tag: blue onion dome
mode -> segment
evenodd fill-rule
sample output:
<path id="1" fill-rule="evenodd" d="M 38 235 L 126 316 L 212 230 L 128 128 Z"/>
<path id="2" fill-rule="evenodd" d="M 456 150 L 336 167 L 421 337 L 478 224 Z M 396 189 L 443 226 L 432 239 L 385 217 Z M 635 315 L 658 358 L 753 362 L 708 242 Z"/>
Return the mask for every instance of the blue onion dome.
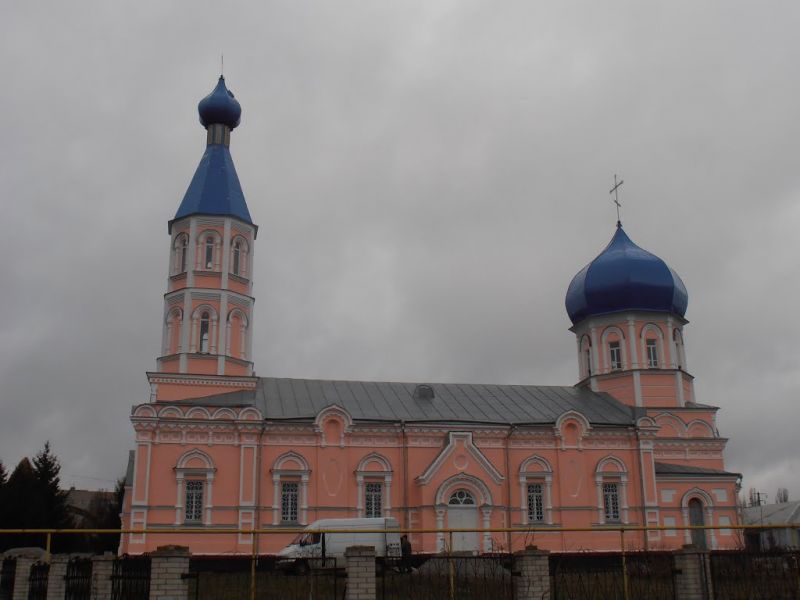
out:
<path id="1" fill-rule="evenodd" d="M 217 124 L 223 124 L 232 129 L 239 125 L 242 111 L 240 104 L 235 98 L 232 92 L 226 88 L 224 77 L 220 76 L 219 80 L 213 91 L 199 102 L 198 109 L 201 124 L 208 129 L 208 125 Z"/>
<path id="2" fill-rule="evenodd" d="M 618 223 L 616 232 L 607 247 L 592 261 L 574 276 L 567 291 L 565 302 L 567 312 L 573 324 L 592 316 L 634 310 L 672 313 L 684 317 L 688 304 L 688 293 L 680 277 L 661 259 L 633 243 Z"/>

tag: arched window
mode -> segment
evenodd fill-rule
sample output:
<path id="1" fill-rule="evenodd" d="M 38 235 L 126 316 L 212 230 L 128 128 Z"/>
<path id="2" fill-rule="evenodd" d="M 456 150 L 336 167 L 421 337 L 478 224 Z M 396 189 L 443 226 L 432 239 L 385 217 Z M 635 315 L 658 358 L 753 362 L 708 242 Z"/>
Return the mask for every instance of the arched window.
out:
<path id="1" fill-rule="evenodd" d="M 691 526 L 705 526 L 704 512 L 704 508 L 702 503 L 698 498 L 694 498 L 688 501 L 689 521 Z M 704 529 L 692 529 L 691 534 L 692 544 L 703 549 L 707 548 L 706 534 Z"/>
<path id="2" fill-rule="evenodd" d="M 392 471 L 390 461 L 381 455 L 373 452 L 361 459 L 356 470 L 356 478 L 358 489 L 357 511 L 359 517 L 385 517 L 390 516 Z M 325 421 L 326 425 L 334 421 L 339 421 L 331 417 Z"/>
<path id="3" fill-rule="evenodd" d="M 183 523 L 211 525 L 212 515 L 213 483 L 216 470 L 210 457 L 206 454 L 199 450 L 191 450 L 183 455 L 175 466 L 177 494 L 175 509 L 175 525 Z"/>
<path id="4" fill-rule="evenodd" d="M 238 240 L 234 242 L 233 249 L 233 274 L 238 275 L 240 274 L 241 246 L 241 242 Z"/>
<path id="5" fill-rule="evenodd" d="M 305 524 L 308 505 L 308 485 L 310 468 L 305 458 L 297 453 L 290 451 L 278 457 L 273 465 L 272 471 L 273 485 L 273 526 L 282 523 L 290 523 Z"/>
<path id="6" fill-rule="evenodd" d="M 664 337 L 661 328 L 657 325 L 653 323 L 648 323 L 642 328 L 641 337 L 641 350 L 643 354 L 644 361 L 644 365 L 649 368 L 661 368 L 661 364 L 664 359 L 664 346 L 663 348 Z"/>
<path id="7" fill-rule="evenodd" d="M 180 233 L 175 239 L 173 250 L 173 267 L 172 272 L 177 275 L 186 272 L 187 268 L 188 242 L 188 236 L 184 233 Z"/>
<path id="8" fill-rule="evenodd" d="M 200 345 L 199 353 L 209 353 L 209 345 L 210 317 L 208 312 L 204 312 L 201 314 L 199 335 Z"/>
<path id="9" fill-rule="evenodd" d="M 248 243 L 242 236 L 236 236 L 231 243 L 230 262 L 229 266 L 231 274 L 241 277 L 247 277 L 248 267 L 247 263 L 248 249 Z"/>
<path id="10" fill-rule="evenodd" d="M 212 235 L 208 235 L 205 239 L 204 246 L 204 264 L 206 270 L 212 270 L 214 266 L 214 238 Z"/>
<path id="11" fill-rule="evenodd" d="M 175 354 L 181 351 L 182 316 L 182 310 L 176 307 L 170 310 L 167 318 L 166 327 L 166 331 L 164 349 L 164 354 L 168 355 Z"/>
<path id="12" fill-rule="evenodd" d="M 521 465 L 519 475 L 519 481 L 521 488 L 521 494 L 523 517 L 523 524 L 544 523 L 552 523 L 550 498 L 551 494 L 552 468 L 544 458 L 535 455 L 525 460 Z"/>
<path id="13" fill-rule="evenodd" d="M 229 313 L 226 328 L 226 355 L 246 359 L 247 351 L 247 319 L 244 313 L 240 309 L 235 309 Z"/>
<path id="14" fill-rule="evenodd" d="M 608 456 L 598 462 L 595 474 L 595 481 L 597 492 L 599 523 L 628 523 L 627 483 L 628 479 L 625 464 L 619 459 L 613 456 Z"/>
<path id="15" fill-rule="evenodd" d="M 627 356 L 625 344 L 625 338 L 622 331 L 617 326 L 609 326 L 603 332 L 601 339 L 601 347 L 604 351 L 605 372 L 617 371 L 625 368 Z"/>
<path id="16" fill-rule="evenodd" d="M 475 501 L 474 498 L 470 492 L 464 489 L 458 489 L 451 495 L 448 504 L 451 505 L 475 505 Z"/>

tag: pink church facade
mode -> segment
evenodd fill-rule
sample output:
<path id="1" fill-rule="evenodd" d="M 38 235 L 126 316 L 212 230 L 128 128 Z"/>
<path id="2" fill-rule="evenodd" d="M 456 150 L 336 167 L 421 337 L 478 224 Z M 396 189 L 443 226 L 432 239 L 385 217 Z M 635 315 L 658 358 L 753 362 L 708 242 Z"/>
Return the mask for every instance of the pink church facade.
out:
<path id="1" fill-rule="evenodd" d="M 197 554 L 251 554 L 255 542 L 248 533 L 217 533 L 213 530 L 299 527 L 321 518 L 392 516 L 406 529 L 535 527 L 536 534 L 454 533 L 451 549 L 476 553 L 519 548 L 530 542 L 554 551 L 619 549 L 619 533 L 602 529 L 609 525 L 677 527 L 692 524 L 720 526 L 704 533 L 669 529 L 625 534 L 630 547 L 673 548 L 692 542 L 715 548 L 735 546 L 736 500 L 740 475 L 725 470 L 723 452 L 727 440 L 716 431 L 716 407 L 697 403 L 683 348 L 687 294 L 679 277 L 661 260 L 632 243 L 619 224 L 610 245 L 572 280 L 565 302 L 575 336 L 579 381 L 573 386 L 406 383 L 286 379 L 255 376 L 252 353 L 254 303 L 252 282 L 257 226 L 252 222 L 229 151 L 231 132 L 238 125 L 241 109 L 221 77 L 216 89 L 199 104 L 201 122 L 207 129 L 207 149 L 174 219 L 170 223 L 169 273 L 164 303 L 162 350 L 155 372 L 148 373 L 152 397 L 131 410 L 135 440 L 128 471 L 122 526 L 143 532 L 122 536 L 121 552 L 142 553 L 165 544 L 188 545 Z M 440 552 L 451 543 L 447 533 L 410 533 L 415 551 Z M 275 553 L 293 535 L 258 535 L 258 553 Z M 151 533 L 159 529 L 199 529 L 208 533 Z M 590 532 L 562 532 L 560 528 L 590 528 Z"/>

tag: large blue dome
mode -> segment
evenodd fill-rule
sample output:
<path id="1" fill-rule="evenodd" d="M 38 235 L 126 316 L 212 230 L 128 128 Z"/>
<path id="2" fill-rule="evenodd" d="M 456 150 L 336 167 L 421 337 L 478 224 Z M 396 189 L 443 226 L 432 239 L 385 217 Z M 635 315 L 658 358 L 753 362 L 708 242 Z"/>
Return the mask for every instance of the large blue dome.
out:
<path id="1" fill-rule="evenodd" d="M 198 110 L 201 124 L 206 128 L 212 124 L 223 124 L 233 129 L 239 125 L 242 111 L 241 106 L 232 93 L 226 88 L 224 77 L 220 76 L 218 83 L 212 92 L 200 101 L 198 105 Z"/>
<path id="2" fill-rule="evenodd" d="M 634 310 L 666 312 L 684 316 L 688 305 L 688 293 L 681 279 L 663 260 L 641 248 L 631 241 L 619 223 L 618 228 L 606 248 L 574 277 L 568 288 L 565 301 L 566 309 L 571 320 L 575 324 L 590 316 Z"/>

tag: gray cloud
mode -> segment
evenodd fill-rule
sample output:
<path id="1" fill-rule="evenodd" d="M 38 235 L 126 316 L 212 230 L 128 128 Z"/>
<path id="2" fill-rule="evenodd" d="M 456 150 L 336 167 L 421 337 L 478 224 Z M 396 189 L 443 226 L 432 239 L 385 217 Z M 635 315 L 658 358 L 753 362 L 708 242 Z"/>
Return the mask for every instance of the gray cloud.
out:
<path id="1" fill-rule="evenodd" d="M 82 486 L 111 485 L 79 476 L 111 480 L 121 474 L 132 437 L 127 415 L 131 405 L 148 399 L 144 371 L 153 368 L 160 341 L 161 302 L 167 265 L 166 221 L 173 215 L 203 150 L 204 133 L 197 122 L 195 103 L 214 86 L 220 49 L 226 53 L 226 79 L 244 106 L 243 124 L 233 135 L 232 150 L 251 211 L 260 228 L 256 252 L 256 364 L 258 373 L 281 376 L 570 384 L 578 373 L 562 297 L 572 275 L 601 250 L 612 234 L 615 215 L 607 194 L 613 172 L 623 175 L 623 219 L 633 240 L 664 258 L 681 274 L 690 292 L 687 350 L 700 401 L 720 405 L 720 432 L 731 438 L 727 464 L 770 495 L 782 484 L 799 498 L 797 438 L 800 351 L 795 341 L 800 178 L 796 165 L 800 135 L 796 4 L 707 3 L 698 4 L 466 2 L 272 2 L 256 8 L 245 3 L 84 3 L 80 12 L 71 6 L 7 5 L 0 27 L 4 89 L 0 106 L 0 206 L 3 212 L 0 321 L 0 459 L 11 465 L 50 438 L 64 465 L 65 481 Z"/>

